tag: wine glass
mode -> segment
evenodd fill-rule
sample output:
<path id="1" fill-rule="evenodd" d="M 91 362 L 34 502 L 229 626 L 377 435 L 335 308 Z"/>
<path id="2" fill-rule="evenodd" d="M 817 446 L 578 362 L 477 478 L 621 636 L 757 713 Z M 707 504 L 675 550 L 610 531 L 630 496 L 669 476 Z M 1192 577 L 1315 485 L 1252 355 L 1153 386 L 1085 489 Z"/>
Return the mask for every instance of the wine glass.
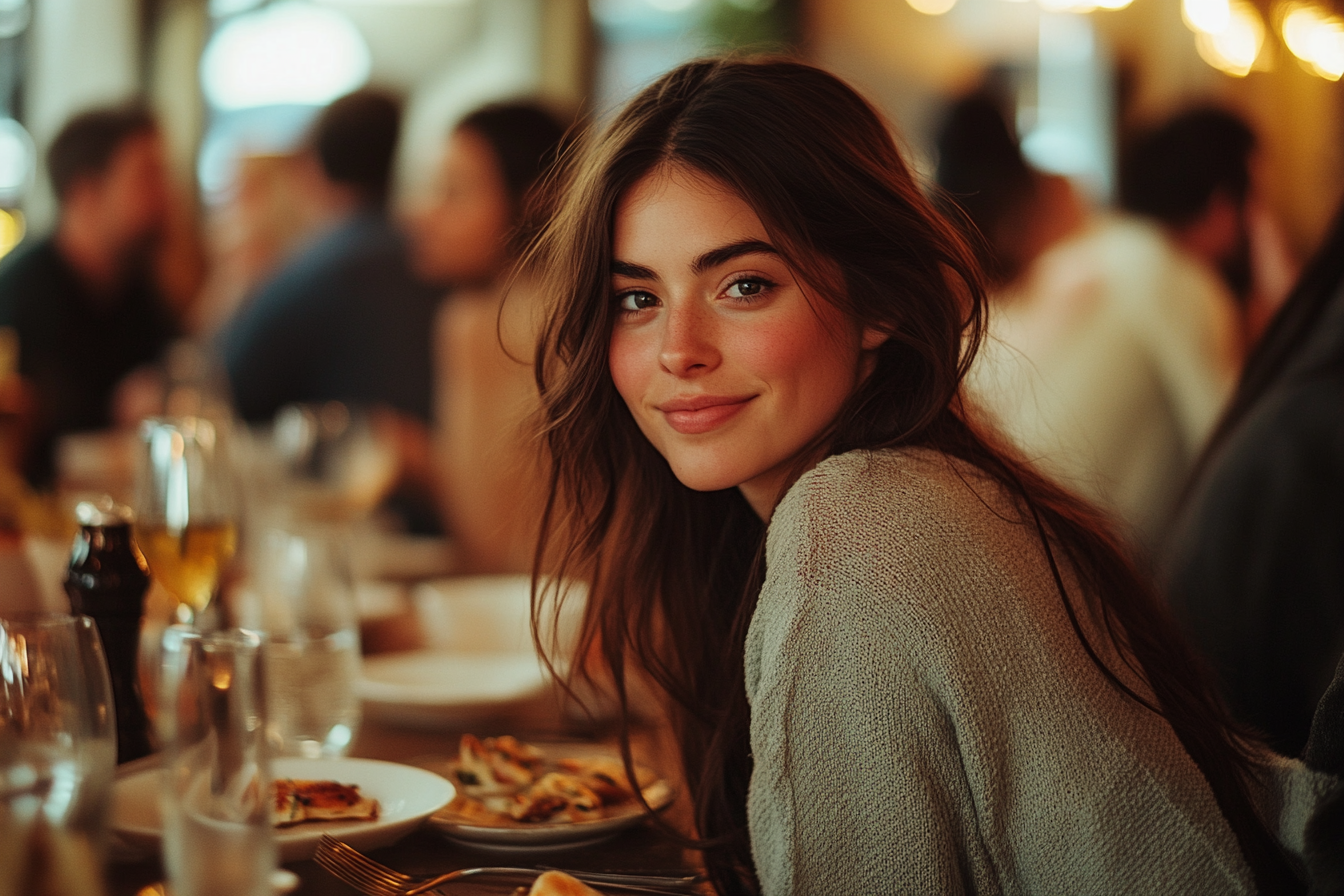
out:
<path id="1" fill-rule="evenodd" d="M 0 621 L 0 810 L 21 827 L 38 822 L 85 837 L 95 847 L 101 843 L 116 765 L 115 721 L 108 670 L 95 624 L 88 616 L 45 615 Z"/>
<path id="2" fill-rule="evenodd" d="M 237 539 L 232 484 L 214 423 L 202 417 L 152 418 L 142 423 L 143 450 L 137 485 L 137 542 L 154 576 L 178 601 L 177 621 L 198 627 L 217 590 L 222 572 L 236 552 Z"/>

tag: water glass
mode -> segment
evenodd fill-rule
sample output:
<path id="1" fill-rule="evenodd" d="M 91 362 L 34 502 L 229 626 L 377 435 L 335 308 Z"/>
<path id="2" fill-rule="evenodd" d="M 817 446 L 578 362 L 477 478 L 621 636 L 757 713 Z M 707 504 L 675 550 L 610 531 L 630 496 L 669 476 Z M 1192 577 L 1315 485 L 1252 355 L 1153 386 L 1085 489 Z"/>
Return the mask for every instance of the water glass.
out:
<path id="1" fill-rule="evenodd" d="M 233 628 L 204 635 L 183 626 L 171 626 L 164 637 L 161 690 L 165 710 L 160 716 L 160 732 L 165 745 L 163 784 L 163 843 L 165 867 L 173 896 L 271 896 L 270 880 L 279 860 L 270 817 L 271 778 L 265 734 L 265 664 L 261 638 L 254 633 Z"/>
<path id="2" fill-rule="evenodd" d="M 270 678 L 268 701 L 270 712 L 268 730 L 272 747 L 279 755 L 310 757 L 339 757 L 348 753 L 362 716 L 357 684 L 361 671 L 358 619 L 346 551 L 339 530 L 311 528 L 294 531 L 273 527 L 261 533 L 253 548 L 252 583 L 260 601 L 258 626 L 266 632 L 266 649 Z"/>
<path id="3" fill-rule="evenodd" d="M 39 821 L 84 839 L 97 851 L 102 847 L 116 763 L 116 728 L 107 666 L 94 622 L 87 616 L 45 615 L 0 621 L 0 811 L 7 826 L 22 828 Z"/>

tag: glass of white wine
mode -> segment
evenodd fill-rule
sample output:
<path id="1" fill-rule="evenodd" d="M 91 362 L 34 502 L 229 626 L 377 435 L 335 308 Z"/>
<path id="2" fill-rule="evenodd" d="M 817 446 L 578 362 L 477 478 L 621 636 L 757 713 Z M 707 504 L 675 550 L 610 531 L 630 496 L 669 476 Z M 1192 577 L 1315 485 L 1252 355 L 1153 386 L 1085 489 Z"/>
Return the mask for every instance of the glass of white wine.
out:
<path id="1" fill-rule="evenodd" d="M 151 418 L 142 424 L 143 451 L 137 485 L 136 518 L 137 542 L 149 565 L 151 574 L 178 600 L 177 621 L 200 627 L 218 588 L 222 572 L 234 556 L 237 545 L 236 504 L 233 483 L 215 424 L 203 417 Z"/>

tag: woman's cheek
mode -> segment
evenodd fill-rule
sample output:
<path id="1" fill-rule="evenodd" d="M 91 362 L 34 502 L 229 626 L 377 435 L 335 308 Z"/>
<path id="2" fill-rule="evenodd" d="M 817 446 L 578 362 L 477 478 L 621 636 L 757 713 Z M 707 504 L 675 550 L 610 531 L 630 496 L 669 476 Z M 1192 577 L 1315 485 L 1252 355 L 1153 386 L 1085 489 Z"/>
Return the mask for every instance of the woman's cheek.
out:
<path id="1" fill-rule="evenodd" d="M 616 389 L 633 411 L 637 409 L 638 399 L 651 374 L 648 365 L 654 361 L 650 356 L 649 339 L 622 327 L 618 321 L 609 345 L 609 369 Z"/>

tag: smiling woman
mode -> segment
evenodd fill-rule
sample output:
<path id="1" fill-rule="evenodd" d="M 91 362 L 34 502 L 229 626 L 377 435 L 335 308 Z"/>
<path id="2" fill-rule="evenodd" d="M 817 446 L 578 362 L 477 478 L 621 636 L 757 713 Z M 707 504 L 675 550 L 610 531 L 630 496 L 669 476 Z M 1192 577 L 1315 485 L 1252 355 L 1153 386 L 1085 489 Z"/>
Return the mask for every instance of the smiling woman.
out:
<path id="1" fill-rule="evenodd" d="M 1276 837 L 1300 843 L 1300 830 L 1267 830 L 1258 811 L 1284 805 L 1284 786 L 1308 802 L 1318 782 L 1301 765 L 1277 758 L 1231 725 L 1188 648 L 1094 511 L 1000 448 L 961 401 L 960 384 L 983 329 L 984 286 L 969 249 L 920 193 L 879 116 L 834 76 L 792 61 L 709 61 L 686 64 L 640 93 L 573 165 L 564 202 L 531 254 L 554 306 L 537 356 L 545 437 L 552 456 L 551 494 L 537 555 L 549 571 L 591 579 L 579 656 L 597 656 L 624 701 L 627 670 L 641 671 L 666 697 L 694 802 L 698 840 L 720 894 L 1301 892 Z"/>
<path id="2" fill-rule="evenodd" d="M 805 287 L 770 243 L 767 231 L 750 206 L 734 192 L 689 168 L 671 166 L 655 169 L 625 195 L 617 214 L 613 250 L 613 291 L 621 308 L 611 337 L 610 364 L 613 381 L 647 440 L 666 458 L 679 482 L 701 492 L 738 487 L 761 518 L 768 518 L 798 457 L 836 415 L 859 381 L 863 363 L 883 337 L 879 330 L 864 336 L 832 303 L 809 300 Z"/>

